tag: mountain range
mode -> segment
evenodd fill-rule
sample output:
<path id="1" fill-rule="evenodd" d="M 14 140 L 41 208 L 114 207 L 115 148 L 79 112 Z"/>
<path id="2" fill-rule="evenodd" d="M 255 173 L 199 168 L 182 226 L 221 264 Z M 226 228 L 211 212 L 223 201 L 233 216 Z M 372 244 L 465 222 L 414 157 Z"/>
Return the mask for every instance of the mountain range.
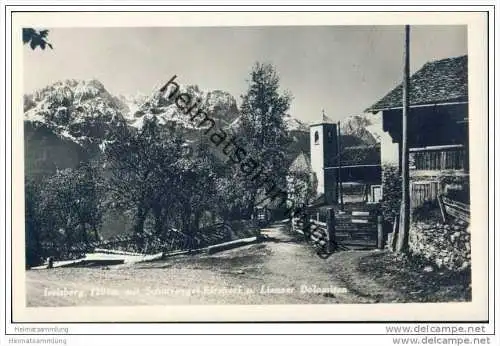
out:
<path id="1" fill-rule="evenodd" d="M 99 154 L 108 141 L 112 141 L 112 131 L 114 127 L 128 126 L 132 129 L 140 129 L 147 118 L 156 117 L 160 124 L 174 124 L 185 133 L 187 140 L 199 138 L 200 129 L 193 124 L 164 93 L 157 91 L 150 95 L 138 94 L 129 96 L 110 94 L 99 80 L 76 80 L 72 79 L 55 83 L 24 96 L 25 165 L 27 176 L 50 173 L 58 169 L 76 166 L 79 162 Z M 229 93 L 219 90 L 207 91 L 201 90 L 196 86 L 181 86 L 181 91 L 188 92 L 194 99 L 200 99 L 200 106 L 215 120 L 218 128 L 237 129 L 240 124 L 240 117 L 236 99 Z M 366 144 L 371 145 L 377 142 L 377 137 L 367 130 L 371 126 L 377 129 L 381 126 L 372 126 L 371 120 L 363 116 L 356 116 L 346 119 L 341 126 L 341 132 L 350 145 Z M 287 114 L 284 121 L 290 134 L 291 141 L 287 149 L 287 155 L 290 162 L 301 152 L 309 153 L 309 125 Z"/>

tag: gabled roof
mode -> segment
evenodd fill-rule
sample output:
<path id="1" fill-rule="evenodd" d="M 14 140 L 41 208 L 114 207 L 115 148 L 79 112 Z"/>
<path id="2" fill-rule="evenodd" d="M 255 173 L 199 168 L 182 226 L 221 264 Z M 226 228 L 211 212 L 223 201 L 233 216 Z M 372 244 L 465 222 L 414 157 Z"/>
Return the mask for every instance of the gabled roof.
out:
<path id="1" fill-rule="evenodd" d="M 468 57 L 465 55 L 457 57 L 428 62 L 410 78 L 410 106 L 448 103 L 453 102 L 468 102 Z M 365 112 L 374 112 L 398 108 L 402 108 L 402 84 L 400 84 L 375 104 L 365 110 Z"/>
<path id="2" fill-rule="evenodd" d="M 289 168 L 289 172 L 295 172 L 300 173 L 309 172 L 311 167 L 311 165 L 309 157 L 303 152 L 301 152 L 295 159 L 291 164 Z"/>

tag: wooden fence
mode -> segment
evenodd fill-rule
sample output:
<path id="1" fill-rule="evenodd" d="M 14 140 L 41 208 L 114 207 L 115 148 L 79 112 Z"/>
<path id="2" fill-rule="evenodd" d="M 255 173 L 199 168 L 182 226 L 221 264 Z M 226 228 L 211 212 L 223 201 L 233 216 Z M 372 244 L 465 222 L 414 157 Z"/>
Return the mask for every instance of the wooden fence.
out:
<path id="1" fill-rule="evenodd" d="M 327 256 L 332 253 L 333 253 L 336 248 L 335 229 L 335 217 L 333 209 L 328 209 L 325 217 L 326 222 L 320 221 L 320 212 L 314 214 L 316 218 L 311 218 L 311 213 L 305 213 L 299 218 L 292 218 L 292 229 L 304 235 L 305 239 L 311 243 L 320 256 Z"/>
<path id="2" fill-rule="evenodd" d="M 292 219 L 292 228 L 297 231 L 304 234 L 307 240 L 311 240 L 312 244 L 318 249 L 318 253 L 329 253 L 339 248 L 384 248 L 385 236 L 382 225 L 382 217 L 375 211 L 339 211 L 335 212 L 333 208 L 329 208 L 326 217 L 322 217 L 324 213 L 309 210 L 301 219 Z"/>
<path id="3" fill-rule="evenodd" d="M 444 196 L 440 196 L 439 199 L 441 209 L 444 222 L 446 222 L 449 216 L 470 223 L 470 206 L 464 203 L 457 201 L 451 199 Z"/>
<path id="4" fill-rule="evenodd" d="M 382 218 L 377 211 L 371 210 L 354 210 L 352 211 L 340 211 L 336 214 L 335 227 L 337 238 L 344 246 L 372 248 L 383 248 L 384 236 L 382 226 Z"/>
<path id="5" fill-rule="evenodd" d="M 436 201 L 439 194 L 439 185 L 438 181 L 430 180 L 426 180 L 424 181 L 414 181 L 410 183 L 410 195 L 411 207 L 414 208 L 421 206 L 428 201 Z"/>
<path id="6" fill-rule="evenodd" d="M 199 229 L 195 236 L 191 237 L 185 233 L 172 229 L 167 230 L 162 236 L 144 233 L 139 237 L 129 234 L 116 236 L 109 239 L 97 242 L 75 244 L 68 250 L 70 258 L 77 257 L 96 248 L 147 254 L 162 252 L 166 253 L 170 252 L 186 250 L 193 250 L 229 241 L 231 240 L 232 227 L 227 223 L 218 223 L 207 227 Z M 59 251 L 54 243 L 48 251 L 50 256 L 57 257 Z M 51 244 L 45 244 L 49 248 Z M 142 243 L 142 247 L 137 243 Z"/>

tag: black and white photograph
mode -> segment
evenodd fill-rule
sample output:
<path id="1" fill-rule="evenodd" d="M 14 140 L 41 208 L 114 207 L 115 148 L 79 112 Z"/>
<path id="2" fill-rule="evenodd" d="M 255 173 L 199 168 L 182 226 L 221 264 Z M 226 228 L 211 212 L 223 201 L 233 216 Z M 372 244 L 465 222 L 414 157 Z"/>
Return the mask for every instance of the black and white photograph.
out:
<path id="1" fill-rule="evenodd" d="M 22 308 L 103 308 L 145 306 L 242 306 L 250 311 L 253 306 L 320 306 L 398 304 L 469 303 L 484 289 L 472 284 L 473 273 L 486 261 L 471 254 L 472 238 L 485 239 L 489 230 L 471 217 L 473 188 L 488 183 L 471 180 L 474 152 L 469 124 L 488 115 L 470 109 L 470 33 L 466 24 L 414 24 L 410 21 L 400 24 L 263 25 L 157 26 L 23 26 L 15 40 L 22 40 L 22 140 L 24 224 L 13 230 L 25 243 L 12 251 L 22 262 L 12 264 L 23 271 Z"/>

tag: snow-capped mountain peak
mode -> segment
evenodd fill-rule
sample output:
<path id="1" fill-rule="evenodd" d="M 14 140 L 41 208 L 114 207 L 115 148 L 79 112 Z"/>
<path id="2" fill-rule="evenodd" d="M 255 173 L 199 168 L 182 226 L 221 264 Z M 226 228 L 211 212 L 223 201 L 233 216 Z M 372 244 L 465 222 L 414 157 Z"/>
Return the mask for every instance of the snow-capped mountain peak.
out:
<path id="1" fill-rule="evenodd" d="M 96 80 L 76 80 L 72 79 L 58 82 L 24 96 L 24 120 L 31 122 L 37 127 L 45 127 L 61 137 L 75 142 L 81 145 L 99 145 L 109 133 L 113 127 L 124 123 L 123 113 L 125 105 L 117 98 L 108 93 L 102 83 Z"/>
<path id="2" fill-rule="evenodd" d="M 287 127 L 288 131 L 294 131 L 309 132 L 309 124 L 308 124 L 297 119 L 288 114 L 286 114 L 284 118 L 284 121 Z"/>

